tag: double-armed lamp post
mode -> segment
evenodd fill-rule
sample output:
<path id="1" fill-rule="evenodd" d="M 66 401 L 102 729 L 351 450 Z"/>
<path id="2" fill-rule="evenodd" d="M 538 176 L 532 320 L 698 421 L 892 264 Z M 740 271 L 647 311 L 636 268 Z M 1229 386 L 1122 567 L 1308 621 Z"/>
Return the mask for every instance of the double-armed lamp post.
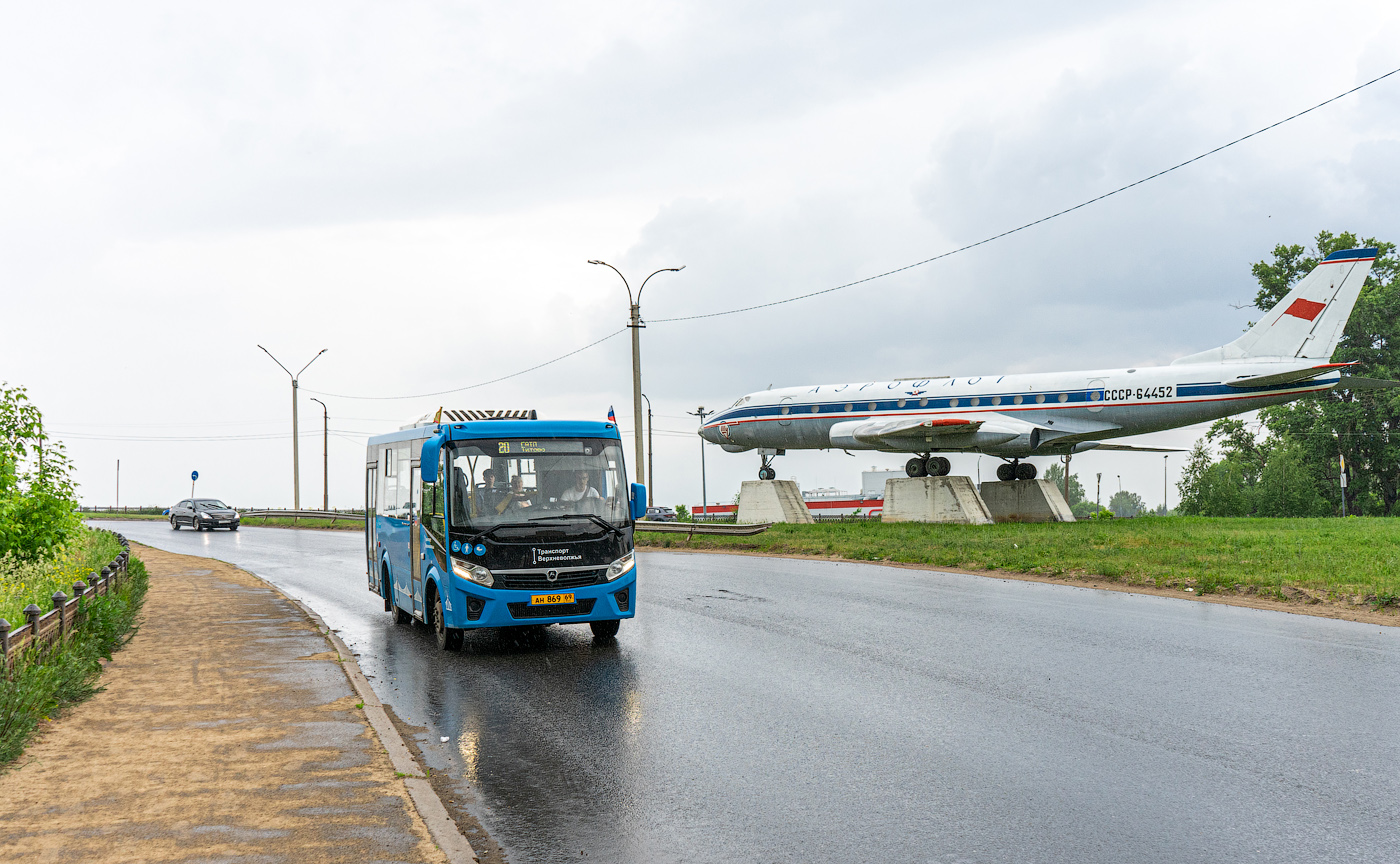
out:
<path id="1" fill-rule="evenodd" d="M 590 264 L 606 266 L 614 270 L 624 283 L 628 293 L 630 308 L 629 326 L 632 330 L 634 425 L 634 437 L 636 454 L 637 480 L 645 485 L 648 479 L 644 459 L 642 400 L 640 358 L 640 329 L 645 326 L 640 316 L 640 299 L 646 284 L 654 276 L 662 272 L 680 272 L 685 266 L 674 268 L 663 268 L 655 271 L 645 278 L 634 297 L 625 276 L 614 266 L 600 260 L 588 260 Z"/>
<path id="2" fill-rule="evenodd" d="M 307 368 L 328 349 L 323 349 L 319 352 L 294 375 L 264 347 L 258 345 L 274 362 L 288 374 L 292 385 L 292 427 L 294 490 L 294 509 L 300 509 L 299 496 L 299 440 L 298 417 L 298 400 L 299 376 Z"/>

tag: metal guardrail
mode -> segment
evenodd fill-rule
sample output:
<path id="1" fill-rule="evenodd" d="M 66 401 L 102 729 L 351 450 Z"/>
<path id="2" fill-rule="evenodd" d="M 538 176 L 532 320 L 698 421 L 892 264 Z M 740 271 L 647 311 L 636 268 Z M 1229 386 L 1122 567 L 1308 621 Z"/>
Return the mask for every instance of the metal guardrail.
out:
<path id="1" fill-rule="evenodd" d="M 266 510 L 254 510 L 240 511 L 240 518 L 258 517 L 269 518 L 317 518 L 330 519 L 333 524 L 336 518 L 362 521 L 366 518 L 364 513 L 345 512 L 318 510 L 291 510 L 270 509 Z"/>
<path id="2" fill-rule="evenodd" d="M 647 532 L 694 535 L 752 536 L 766 531 L 774 523 L 740 524 L 707 523 L 657 522 L 640 520 L 635 523 L 635 530 Z"/>

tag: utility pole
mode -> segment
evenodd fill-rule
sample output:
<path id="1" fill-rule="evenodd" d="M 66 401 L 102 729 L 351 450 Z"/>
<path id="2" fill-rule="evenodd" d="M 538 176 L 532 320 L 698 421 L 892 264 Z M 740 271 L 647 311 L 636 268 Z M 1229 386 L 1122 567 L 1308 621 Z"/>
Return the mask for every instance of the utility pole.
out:
<path id="1" fill-rule="evenodd" d="M 328 350 L 323 348 L 304 366 L 296 374 L 292 373 L 272 355 L 264 346 L 258 345 L 274 362 L 288 374 L 292 385 L 292 429 L 294 488 L 294 509 L 300 509 L 299 498 L 299 440 L 298 417 L 298 401 L 299 375 L 317 359 Z"/>
<path id="2" fill-rule="evenodd" d="M 115 507 L 120 508 L 120 460 L 116 459 L 116 502 Z"/>
<path id="3" fill-rule="evenodd" d="M 1163 516 L 1167 515 L 1168 511 L 1168 461 L 1169 456 L 1164 454 L 1164 501 L 1162 511 Z"/>
<path id="4" fill-rule="evenodd" d="M 321 400 L 314 397 L 310 397 L 311 401 L 317 402 L 323 406 L 323 510 L 328 511 L 328 410 L 326 404 Z"/>
<path id="5" fill-rule="evenodd" d="M 1340 468 L 1339 480 L 1341 492 L 1341 497 L 1342 515 L 1344 519 L 1347 515 L 1347 473 L 1346 468 L 1345 455 L 1339 453 Z"/>
<path id="6" fill-rule="evenodd" d="M 652 410 L 649 399 L 645 394 L 641 395 L 646 402 L 647 436 L 646 444 L 647 448 L 647 474 L 646 481 L 648 496 L 648 501 L 655 505 L 654 480 L 654 451 L 652 435 Z"/>
<path id="7" fill-rule="evenodd" d="M 1096 509 L 1102 509 L 1101 504 L 1101 488 L 1102 472 L 1096 472 Z"/>
<path id="8" fill-rule="evenodd" d="M 596 265 L 607 266 L 620 276 L 628 293 L 630 313 L 628 326 L 632 331 L 633 379 L 634 420 L 633 426 L 638 478 L 644 485 L 647 481 L 647 477 L 639 475 L 650 473 L 644 470 L 644 449 L 642 437 L 642 407 L 640 340 L 639 330 L 645 326 L 642 320 L 640 310 L 640 299 L 645 286 L 649 279 L 661 272 L 680 272 L 685 266 L 674 268 L 663 268 L 655 271 L 644 279 L 634 298 L 625 276 L 615 267 L 603 261 L 591 259 L 587 262 Z"/>
<path id="9" fill-rule="evenodd" d="M 702 475 L 702 509 L 706 512 L 708 522 L 707 494 L 705 468 L 705 439 L 700 436 Z M 715 412 L 707 412 L 703 406 L 699 406 L 696 412 L 687 412 L 689 415 L 699 417 L 701 427 L 703 427 L 705 417 Z"/>

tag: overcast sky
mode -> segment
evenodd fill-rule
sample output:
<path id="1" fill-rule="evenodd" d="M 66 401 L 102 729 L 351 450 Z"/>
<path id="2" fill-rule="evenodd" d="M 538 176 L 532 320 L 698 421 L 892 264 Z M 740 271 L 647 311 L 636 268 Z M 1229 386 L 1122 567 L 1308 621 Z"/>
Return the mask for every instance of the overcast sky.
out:
<path id="1" fill-rule="evenodd" d="M 1392 2 L 1318 3 L 651 3 L 176 3 L 6 4 L 0 35 L 0 263 L 5 295 L 0 381 L 26 386 L 75 460 L 84 501 L 111 505 L 119 458 L 122 503 L 167 505 L 189 492 L 189 471 L 200 470 L 199 491 L 244 506 L 291 506 L 290 380 L 255 346 L 263 344 L 294 370 L 327 347 L 302 378 L 302 505 L 320 506 L 322 413 L 311 394 L 329 405 L 331 506 L 361 505 L 364 439 L 441 406 L 537 409 L 543 418 L 604 418 L 610 405 L 630 433 L 630 346 L 626 333 L 540 371 L 448 396 L 371 401 L 467 386 L 519 371 L 609 335 L 626 323 L 626 296 L 616 274 L 585 261 L 601 257 L 638 280 L 657 267 L 687 266 L 654 278 L 644 294 L 644 387 L 655 409 L 656 491 L 661 504 L 696 503 L 701 492 L 695 406 L 722 407 L 748 391 L 809 383 L 1155 364 L 1232 340 L 1254 313 L 1230 307 L 1255 295 L 1249 268 L 1280 242 L 1307 242 L 1321 229 L 1400 238 L 1400 75 L 1220 154 L 1079 212 L 965 253 L 830 295 L 740 315 L 660 323 L 816 291 L 912 263 L 1057 211 L 1196 155 L 1400 66 L 1400 6 Z M 901 456 L 833 452 L 787 455 L 775 467 L 804 485 L 859 489 L 859 471 L 903 465 Z M 1093 473 L 1161 502 L 1161 457 L 1088 453 L 1073 463 L 1093 495 Z M 759 459 L 708 450 L 709 499 L 728 501 Z M 1200 427 L 1138 440 L 1188 447 Z M 977 473 L 977 457 L 954 457 L 957 473 Z"/>

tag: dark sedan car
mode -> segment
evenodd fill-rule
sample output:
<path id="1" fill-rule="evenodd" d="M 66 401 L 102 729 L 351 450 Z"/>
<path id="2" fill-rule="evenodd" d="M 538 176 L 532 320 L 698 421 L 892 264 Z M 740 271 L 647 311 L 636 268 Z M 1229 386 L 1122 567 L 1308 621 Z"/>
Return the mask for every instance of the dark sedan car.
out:
<path id="1" fill-rule="evenodd" d="M 169 516 L 172 529 L 177 530 L 186 525 L 196 530 L 212 530 L 216 528 L 225 528 L 236 531 L 239 527 L 240 518 L 238 512 L 218 499 L 194 498 L 183 500 L 169 509 Z"/>

